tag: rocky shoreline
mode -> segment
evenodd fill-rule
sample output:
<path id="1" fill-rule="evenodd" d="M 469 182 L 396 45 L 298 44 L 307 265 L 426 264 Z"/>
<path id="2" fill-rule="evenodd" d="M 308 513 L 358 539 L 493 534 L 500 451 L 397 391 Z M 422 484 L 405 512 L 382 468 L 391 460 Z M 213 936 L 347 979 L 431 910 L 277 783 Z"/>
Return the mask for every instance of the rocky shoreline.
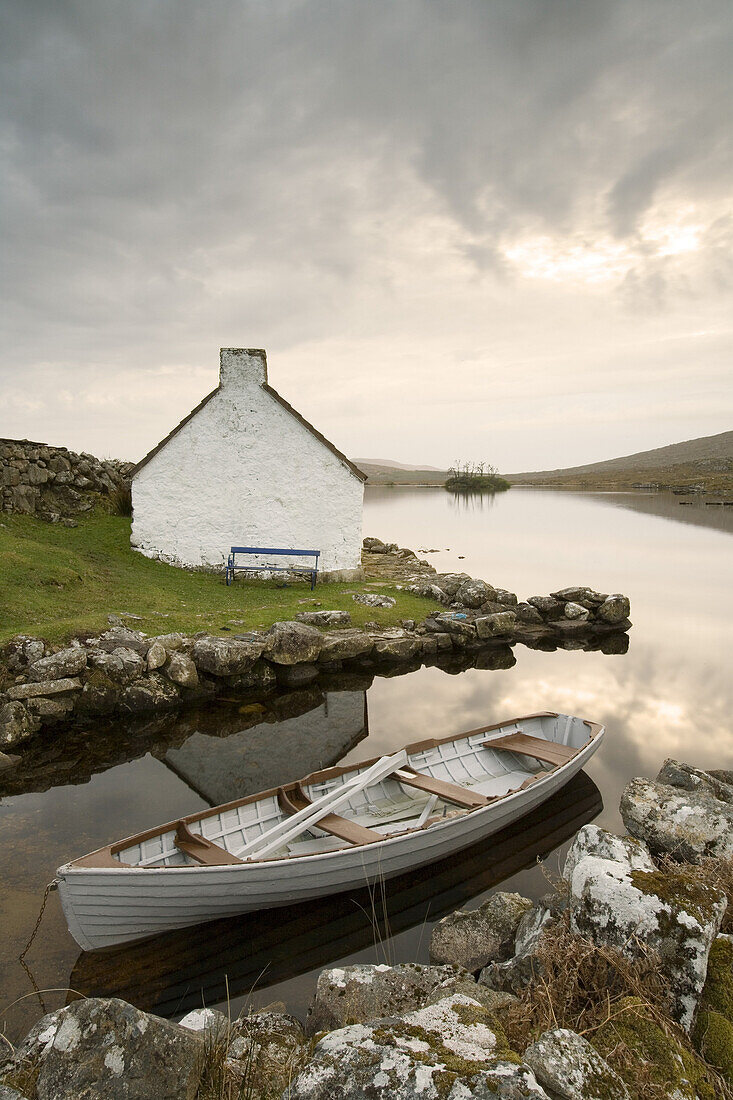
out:
<path id="1" fill-rule="evenodd" d="M 403 620 L 401 627 L 381 628 L 375 622 L 359 629 L 351 626 L 347 611 L 303 611 L 295 621 L 277 622 L 267 631 L 218 636 L 169 633 L 151 637 L 132 627 L 135 616 L 110 615 L 110 628 L 102 633 L 77 636 L 70 644 L 55 648 L 39 638 L 18 635 L 0 651 L 0 768 L 7 768 L 39 732 L 93 719 L 129 718 L 201 703 L 221 695 L 245 698 L 309 684 L 336 673 L 388 673 L 410 671 L 426 664 L 505 668 L 515 663 L 511 647 L 518 643 L 536 649 L 575 648 L 622 654 L 628 645 L 630 603 L 628 597 L 576 586 L 520 602 L 515 594 L 463 573 L 439 574 L 412 551 L 369 538 L 364 540 L 364 557 L 369 576 L 388 577 L 409 592 L 436 600 L 445 610 L 430 614 L 422 623 Z M 390 606 L 391 597 L 368 591 L 352 598 L 369 606 Z"/>
<path id="2" fill-rule="evenodd" d="M 68 1100 L 93 1096 L 105 1100 L 143 1100 L 154 1095 L 183 1100 L 244 1096 L 258 1100 L 468 1100 L 472 1097 L 547 1100 L 729 1100 L 733 1093 L 733 771 L 702 771 L 668 759 L 655 779 L 633 778 L 623 793 L 620 810 L 628 834 L 619 836 L 586 824 L 571 843 L 560 881 L 536 904 L 516 894 L 496 892 L 476 910 L 449 914 L 432 929 L 429 965 L 351 965 L 322 971 L 304 1027 L 279 1004 L 230 1020 L 221 1012 L 201 1008 L 174 1024 L 117 999 L 82 998 L 42 1018 L 16 1048 L 0 1053 L 0 1100 Z"/>

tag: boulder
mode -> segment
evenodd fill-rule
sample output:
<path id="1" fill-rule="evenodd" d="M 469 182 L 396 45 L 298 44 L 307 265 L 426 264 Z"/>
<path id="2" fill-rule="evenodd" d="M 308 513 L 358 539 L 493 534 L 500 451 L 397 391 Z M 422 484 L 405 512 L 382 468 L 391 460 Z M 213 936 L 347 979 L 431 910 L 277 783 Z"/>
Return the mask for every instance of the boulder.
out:
<path id="1" fill-rule="evenodd" d="M 473 579 L 466 573 L 448 573 L 446 574 L 438 574 L 432 578 L 433 583 L 451 599 L 453 598 L 458 590 L 463 584 Z"/>
<path id="2" fill-rule="evenodd" d="M 124 648 L 133 650 L 143 657 L 145 657 L 150 646 L 150 641 L 143 632 L 118 625 L 103 633 L 95 641 L 95 647 L 110 653 L 119 648 Z"/>
<path id="3" fill-rule="evenodd" d="M 518 998 L 508 993 L 495 991 L 487 986 L 478 984 L 471 974 L 467 973 L 464 977 L 452 978 L 436 987 L 426 1000 L 422 1008 L 436 1003 L 454 994 L 462 994 L 477 1001 L 490 1012 L 497 1014 L 508 1007 L 518 1003 Z"/>
<path id="4" fill-rule="evenodd" d="M 153 672 L 125 688 L 120 700 L 120 709 L 133 714 L 168 709 L 177 705 L 179 701 L 179 693 L 177 687 L 158 672 Z"/>
<path id="5" fill-rule="evenodd" d="M 565 605 L 565 618 L 572 621 L 586 622 L 590 617 L 590 613 L 589 609 L 576 602 L 569 601 Z"/>
<path id="6" fill-rule="evenodd" d="M 395 629 L 382 633 L 373 635 L 374 648 L 373 653 L 376 658 L 396 660 L 407 660 L 419 653 L 422 647 L 420 639 L 401 630 Z"/>
<path id="7" fill-rule="evenodd" d="M 159 669 L 164 665 L 168 655 L 165 646 L 159 640 L 155 640 L 147 651 L 146 664 L 148 671 L 153 671 Z"/>
<path id="8" fill-rule="evenodd" d="M 495 601 L 505 606 L 515 608 L 518 603 L 518 598 L 516 594 L 510 591 L 500 588 L 496 588 L 494 597 Z"/>
<path id="9" fill-rule="evenodd" d="M 293 1081 L 305 1067 L 308 1060 L 309 1048 L 301 1023 L 291 1015 L 267 1011 L 243 1015 L 233 1024 L 226 1064 L 229 1078 L 235 1087 L 234 1095 L 250 1096 L 262 1100 L 279 1100 L 283 1095 L 288 1096 Z"/>
<path id="10" fill-rule="evenodd" d="M 264 647 L 264 639 L 260 641 L 218 638 L 209 635 L 196 639 L 192 648 L 191 656 L 198 670 L 203 671 L 215 676 L 230 676 L 246 672 L 262 654 Z"/>
<path id="11" fill-rule="evenodd" d="M 496 594 L 496 590 L 485 582 L 478 579 L 471 579 L 464 582 L 457 590 L 454 595 L 455 602 L 466 607 L 476 609 L 488 601 L 494 601 Z"/>
<path id="12" fill-rule="evenodd" d="M 221 1037 L 226 1036 L 229 1030 L 229 1021 L 226 1015 L 218 1010 L 205 1008 L 191 1010 L 179 1022 L 179 1026 L 198 1033 L 206 1035 L 215 1041 Z"/>
<path id="13" fill-rule="evenodd" d="M 538 609 L 529 603 L 521 602 L 514 608 L 517 621 L 528 624 L 542 625 L 544 621 Z"/>
<path id="14" fill-rule="evenodd" d="M 78 701 L 78 708 L 82 713 L 96 715 L 105 715 L 113 712 L 119 701 L 121 690 L 119 683 L 113 681 L 102 669 L 94 669 L 85 681 L 81 696 Z"/>
<path id="15" fill-rule="evenodd" d="M 322 636 L 322 645 L 319 660 L 323 662 L 328 662 L 352 659 L 361 656 L 366 656 L 372 652 L 374 641 L 370 635 L 359 629 L 350 629 L 327 633 Z"/>
<path id="16" fill-rule="evenodd" d="M 610 596 L 597 608 L 596 615 L 599 620 L 611 624 L 617 624 L 628 618 L 630 611 L 630 603 L 629 598 L 621 594 L 615 594 Z"/>
<path id="17" fill-rule="evenodd" d="M 297 688 L 311 683 L 319 677 L 321 670 L 316 664 L 299 664 L 295 665 L 276 665 L 276 682 L 289 688 Z"/>
<path id="18" fill-rule="evenodd" d="M 574 1032 L 562 1027 L 546 1032 L 526 1049 L 522 1059 L 530 1068 L 541 1085 L 561 1100 L 630 1100 L 630 1095 L 624 1083 L 587 1040 Z"/>
<path id="19" fill-rule="evenodd" d="M 474 999 L 458 994 L 401 1017 L 373 1021 L 370 1025 L 356 1024 L 334 1031 L 318 1042 L 312 1059 L 289 1089 L 288 1100 L 393 1100 L 498 1100 L 502 1098 L 548 1100 L 529 1068 L 518 1064 L 517 1056 L 509 1049 L 499 1023 Z"/>
<path id="20" fill-rule="evenodd" d="M 635 837 L 621 837 L 590 823 L 582 827 L 576 835 L 567 853 L 563 869 L 563 878 L 570 883 L 575 867 L 585 857 L 591 855 L 604 859 L 627 862 L 632 869 L 653 872 L 657 870 L 646 844 Z"/>
<path id="21" fill-rule="evenodd" d="M 615 1003 L 609 1018 L 591 1036 L 592 1045 L 609 1062 L 620 1054 L 616 1066 L 632 1096 L 636 1096 L 640 1080 L 647 1085 L 646 1094 L 677 1100 L 712 1100 L 720 1095 L 706 1067 L 670 1028 L 662 1028 L 641 998 L 627 997 Z"/>
<path id="22" fill-rule="evenodd" d="M 387 965 L 358 964 L 339 968 L 326 969 L 319 974 L 313 1002 L 309 1009 L 304 1029 L 308 1035 L 341 1027 L 348 1023 L 358 1023 L 388 1015 L 397 1015 L 421 1007 L 437 986 L 449 982 L 455 982 L 468 976 L 461 968 L 454 966 L 428 966 L 416 964 Z"/>
<path id="23" fill-rule="evenodd" d="M 338 610 L 325 610 L 317 611 L 303 612 L 296 614 L 296 621 L 305 623 L 316 626 L 348 626 L 351 622 L 350 612 Z"/>
<path id="24" fill-rule="evenodd" d="M 480 638 L 490 638 L 490 637 L 507 635 L 512 633 L 516 624 L 516 614 L 512 611 L 503 611 L 474 619 L 474 625 L 477 633 Z"/>
<path id="25" fill-rule="evenodd" d="M 49 697 L 66 694 L 71 692 L 80 691 L 82 687 L 81 681 L 75 677 L 69 677 L 58 680 L 21 684 L 9 687 L 6 694 L 10 700 L 27 700 L 31 698 L 40 696 Z"/>
<path id="26" fill-rule="evenodd" d="M 390 608 L 396 606 L 396 600 L 390 596 L 371 593 L 357 593 L 352 595 L 352 599 L 356 602 L 369 607 Z"/>
<path id="27" fill-rule="evenodd" d="M 374 553 L 382 553 L 386 552 L 386 546 L 383 541 L 375 537 L 365 537 L 362 544 L 364 549 Z"/>
<path id="28" fill-rule="evenodd" d="M 228 678 L 227 682 L 232 689 L 239 692 L 247 692 L 255 690 L 261 694 L 271 692 L 276 686 L 277 678 L 274 668 L 265 660 L 261 657 L 246 671 Z"/>
<path id="29" fill-rule="evenodd" d="M 670 984 L 673 997 L 672 1015 L 685 1030 L 690 1031 L 698 999 L 705 981 L 708 954 L 719 929 L 727 904 L 725 894 L 694 879 L 689 873 L 670 874 L 634 868 L 633 858 L 625 852 L 612 859 L 591 853 L 571 861 L 570 890 L 570 925 L 572 931 L 600 945 L 610 945 L 632 958 L 651 949 L 659 954 L 663 971 Z"/>
<path id="30" fill-rule="evenodd" d="M 526 602 L 539 611 L 544 620 L 553 620 L 563 618 L 565 613 L 565 603 L 562 601 L 550 596 L 532 596 Z"/>
<path id="31" fill-rule="evenodd" d="M 82 646 L 71 646 L 34 662 L 28 669 L 28 676 L 34 682 L 57 680 L 63 678 L 76 676 L 86 668 L 87 662 L 87 652 Z"/>
<path id="32" fill-rule="evenodd" d="M 651 781 L 640 777 L 632 780 L 625 788 L 620 803 L 621 816 L 629 833 L 645 841 L 653 852 L 670 854 L 679 859 L 689 862 L 696 862 L 707 856 L 733 858 L 733 803 L 727 800 L 733 788 L 709 776 L 709 781 L 701 779 L 695 788 L 672 786 L 665 782 Z M 671 765 L 677 762 L 669 761 L 670 769 L 661 773 L 670 779 Z"/>
<path id="33" fill-rule="evenodd" d="M 440 603 L 446 604 L 450 603 L 450 597 L 436 584 L 429 581 L 419 581 L 405 587 L 405 591 L 426 598 L 432 599 Z"/>
<path id="34" fill-rule="evenodd" d="M 517 927 L 525 913 L 532 908 L 532 902 L 516 893 L 500 892 L 494 894 L 477 909 L 470 911 L 457 910 L 445 917 L 434 926 L 430 942 L 430 961 L 435 964 L 449 964 L 462 967 L 469 971 L 476 971 L 486 966 L 490 961 L 506 959 L 512 952 Z"/>
<path id="35" fill-rule="evenodd" d="M 580 586 L 573 586 L 554 592 L 550 594 L 553 598 L 571 602 L 589 603 L 595 605 L 599 605 L 605 602 L 609 598 L 607 594 L 599 593 L 588 587 Z"/>
<path id="36" fill-rule="evenodd" d="M 183 653 L 174 651 L 170 656 L 164 668 L 165 675 L 173 682 L 186 689 L 192 689 L 198 687 L 199 681 L 196 665 L 192 659 Z"/>
<path id="37" fill-rule="evenodd" d="M 264 652 L 268 660 L 276 664 L 293 665 L 300 663 L 312 663 L 318 660 L 322 646 L 322 636 L 315 627 L 299 622 L 286 621 L 275 623 L 264 636 Z"/>
<path id="38" fill-rule="evenodd" d="M 522 916 L 516 931 L 514 950 L 515 956 L 523 957 L 534 953 L 538 945 L 543 931 L 548 923 L 554 918 L 550 909 L 539 903 L 530 909 Z"/>
<path id="39" fill-rule="evenodd" d="M 442 613 L 431 617 L 425 621 L 426 629 L 431 632 L 442 633 L 447 633 L 459 641 L 464 640 L 472 640 L 477 637 L 476 628 L 464 617 L 459 618 L 454 614 Z"/>
<path id="40" fill-rule="evenodd" d="M 668 757 L 656 777 L 656 782 L 661 783 L 683 790 L 706 794 L 722 802 L 733 804 L 733 773 L 725 772 L 704 771 Z"/>
<path id="41" fill-rule="evenodd" d="M 110 652 L 104 651 L 92 651 L 89 655 L 89 662 L 93 667 L 101 670 L 112 680 L 122 685 L 128 684 L 141 676 L 145 670 L 146 662 L 136 650 L 121 646 Z"/>
<path id="42" fill-rule="evenodd" d="M 33 1043 L 25 1041 L 18 1053 L 32 1060 L 37 1074 L 35 1093 L 37 1100 L 147 1100 L 151 1097 L 174 1097 L 178 1100 L 195 1100 L 203 1064 L 204 1044 L 200 1036 L 167 1021 L 140 1011 L 120 999 L 78 999 L 67 1007 L 44 1018 L 36 1028 Z"/>
<path id="43" fill-rule="evenodd" d="M 74 700 L 66 695 L 49 698 L 43 697 L 35 697 L 28 700 L 27 705 L 29 713 L 47 723 L 63 720 L 74 710 Z"/>

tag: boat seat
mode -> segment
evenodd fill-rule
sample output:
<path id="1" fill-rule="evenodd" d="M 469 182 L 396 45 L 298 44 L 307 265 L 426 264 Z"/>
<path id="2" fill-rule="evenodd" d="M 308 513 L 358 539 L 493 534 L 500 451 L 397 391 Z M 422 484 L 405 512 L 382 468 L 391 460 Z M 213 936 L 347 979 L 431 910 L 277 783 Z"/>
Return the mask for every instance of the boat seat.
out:
<path id="1" fill-rule="evenodd" d="M 387 839 L 383 834 L 333 813 L 328 813 L 314 822 L 312 828 L 316 828 L 355 845 L 370 843 Z M 299 785 L 287 791 L 280 789 L 278 793 L 278 801 L 282 809 L 289 814 L 293 814 L 311 805 L 311 801 Z"/>
<path id="2" fill-rule="evenodd" d="M 210 866 L 240 864 L 244 861 L 201 835 L 191 832 L 186 823 L 179 821 L 176 828 L 175 844 L 178 849 L 186 854 L 199 864 Z"/>
<path id="3" fill-rule="evenodd" d="M 484 741 L 482 747 L 490 749 L 501 749 L 524 755 L 530 756 L 555 766 L 559 766 L 566 763 L 575 756 L 577 750 L 543 739 L 520 733 L 515 733 Z"/>
<path id="4" fill-rule="evenodd" d="M 465 808 L 476 808 L 488 805 L 492 799 L 476 791 L 418 772 L 413 769 L 401 768 L 394 773 L 394 777 L 401 783 L 438 796 L 444 800 Z"/>

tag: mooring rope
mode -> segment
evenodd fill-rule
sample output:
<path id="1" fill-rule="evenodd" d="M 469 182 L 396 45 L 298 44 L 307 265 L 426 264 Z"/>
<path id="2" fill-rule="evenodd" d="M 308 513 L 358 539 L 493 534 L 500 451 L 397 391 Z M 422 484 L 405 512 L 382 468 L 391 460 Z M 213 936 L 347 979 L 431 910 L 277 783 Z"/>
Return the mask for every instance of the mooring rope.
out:
<path id="1" fill-rule="evenodd" d="M 24 960 L 34 941 L 39 930 L 50 893 L 58 886 L 58 881 L 55 877 L 46 885 L 39 913 L 33 930 L 27 943 L 19 957 L 19 961 L 24 965 Z"/>

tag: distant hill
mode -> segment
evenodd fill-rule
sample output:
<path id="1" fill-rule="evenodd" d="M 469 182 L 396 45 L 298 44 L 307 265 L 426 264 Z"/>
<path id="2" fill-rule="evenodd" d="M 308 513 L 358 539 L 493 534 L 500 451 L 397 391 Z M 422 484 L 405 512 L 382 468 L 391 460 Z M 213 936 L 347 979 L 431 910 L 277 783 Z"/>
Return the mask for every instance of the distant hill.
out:
<path id="1" fill-rule="evenodd" d="M 550 484 L 568 488 L 629 488 L 637 484 L 654 485 L 661 488 L 699 486 L 710 490 L 733 489 L 733 430 L 712 436 L 703 437 L 613 459 L 570 468 L 505 475 L 512 484 Z"/>
<path id="2" fill-rule="evenodd" d="M 367 475 L 369 484 L 422 485 L 443 485 L 447 477 L 447 472 L 431 466 L 413 466 L 389 460 L 373 459 L 354 459 L 355 464 Z"/>

